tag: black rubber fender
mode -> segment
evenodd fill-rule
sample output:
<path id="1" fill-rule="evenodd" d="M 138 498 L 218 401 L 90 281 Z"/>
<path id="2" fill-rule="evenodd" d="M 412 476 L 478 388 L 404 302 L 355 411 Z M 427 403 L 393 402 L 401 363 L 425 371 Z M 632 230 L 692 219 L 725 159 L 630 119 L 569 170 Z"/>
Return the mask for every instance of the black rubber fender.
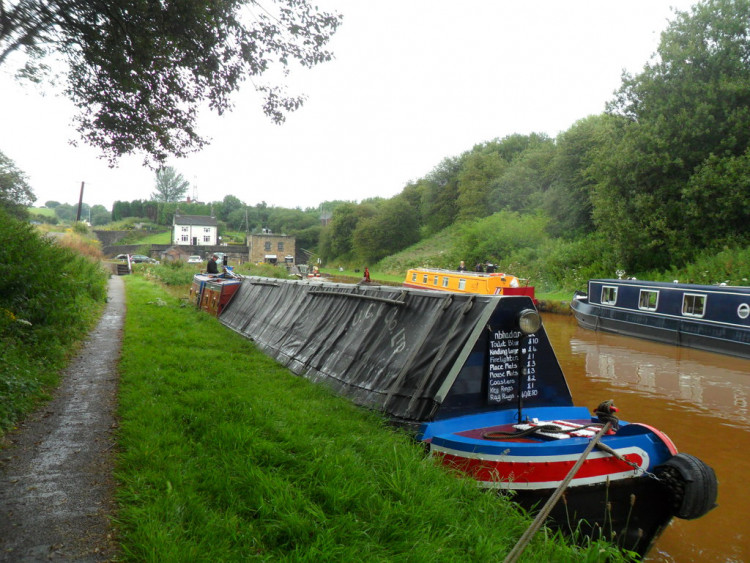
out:
<path id="1" fill-rule="evenodd" d="M 664 463 L 656 467 L 654 472 L 670 491 L 674 509 L 674 515 L 682 519 L 695 519 L 704 515 L 717 506 L 716 502 L 718 493 L 718 481 L 713 469 L 695 456 L 683 453 L 678 453 L 670 458 Z"/>

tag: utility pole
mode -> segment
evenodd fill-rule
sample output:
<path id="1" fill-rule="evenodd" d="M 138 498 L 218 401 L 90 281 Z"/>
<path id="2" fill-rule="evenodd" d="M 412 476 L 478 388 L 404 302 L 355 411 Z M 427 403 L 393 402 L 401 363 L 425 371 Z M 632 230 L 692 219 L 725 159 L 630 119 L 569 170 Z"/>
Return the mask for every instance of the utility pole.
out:
<path id="1" fill-rule="evenodd" d="M 76 222 L 80 221 L 82 208 L 82 204 L 84 189 L 84 183 L 82 180 L 81 184 L 79 200 L 78 209 L 77 211 Z"/>

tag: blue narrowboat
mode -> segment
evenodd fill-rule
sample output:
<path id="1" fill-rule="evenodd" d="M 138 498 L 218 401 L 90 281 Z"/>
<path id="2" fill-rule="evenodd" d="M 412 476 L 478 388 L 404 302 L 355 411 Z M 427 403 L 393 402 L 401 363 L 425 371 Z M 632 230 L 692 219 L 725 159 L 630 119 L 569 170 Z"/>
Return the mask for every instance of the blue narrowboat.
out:
<path id="1" fill-rule="evenodd" d="M 581 327 L 592 330 L 599 330 L 709 351 L 750 358 L 750 287 L 725 286 L 646 281 L 627 279 L 597 279 L 588 281 L 588 293 L 576 292 L 571 303 L 573 313 Z"/>

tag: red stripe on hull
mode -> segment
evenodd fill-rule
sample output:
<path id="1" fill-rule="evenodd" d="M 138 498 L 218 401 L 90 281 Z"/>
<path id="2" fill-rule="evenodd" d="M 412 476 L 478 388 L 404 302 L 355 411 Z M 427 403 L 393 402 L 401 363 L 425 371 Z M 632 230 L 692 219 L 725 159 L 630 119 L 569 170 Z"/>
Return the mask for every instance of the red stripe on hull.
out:
<path id="1" fill-rule="evenodd" d="M 539 484 L 563 481 L 577 460 L 526 462 L 508 462 L 468 458 L 444 452 L 437 451 L 433 454 L 440 457 L 443 464 L 453 469 L 458 470 L 480 481 L 487 482 L 507 482 L 511 489 L 516 485 L 535 483 Z M 578 480 L 601 479 L 623 473 L 631 472 L 635 469 L 630 465 L 611 456 L 587 459 L 576 474 L 573 484 Z M 636 453 L 626 453 L 622 457 L 640 467 L 644 465 L 644 459 Z"/>

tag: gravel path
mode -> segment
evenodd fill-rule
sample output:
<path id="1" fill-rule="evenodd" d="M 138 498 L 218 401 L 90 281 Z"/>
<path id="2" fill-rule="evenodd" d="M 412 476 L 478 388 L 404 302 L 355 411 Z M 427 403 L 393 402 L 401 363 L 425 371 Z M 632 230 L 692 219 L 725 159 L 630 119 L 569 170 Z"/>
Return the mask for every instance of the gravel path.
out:
<path id="1" fill-rule="evenodd" d="M 0 451 L 0 562 L 69 561 L 101 562 L 114 560 L 117 552 L 109 517 L 114 512 L 113 473 L 116 420 L 117 364 L 121 347 L 121 334 L 125 311 L 124 285 L 122 277 L 111 276 L 108 285 L 109 298 L 105 312 L 78 355 L 65 372 L 52 400 L 45 404 L 14 432 L 6 436 L 9 446 Z"/>

